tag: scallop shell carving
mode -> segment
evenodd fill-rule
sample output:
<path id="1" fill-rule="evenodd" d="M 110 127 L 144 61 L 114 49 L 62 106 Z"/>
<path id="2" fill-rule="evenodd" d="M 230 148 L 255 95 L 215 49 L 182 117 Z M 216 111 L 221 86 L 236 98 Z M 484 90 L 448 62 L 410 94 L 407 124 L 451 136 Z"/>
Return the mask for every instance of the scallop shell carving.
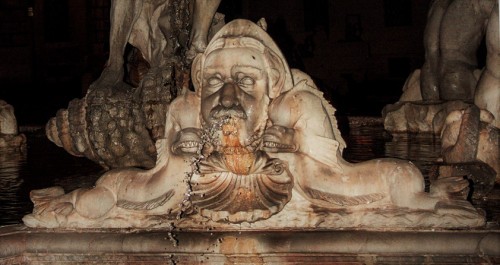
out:
<path id="1" fill-rule="evenodd" d="M 253 222 L 271 217 L 274 214 L 282 210 L 291 197 L 293 185 L 293 181 L 287 170 L 283 170 L 280 175 L 270 174 L 261 174 L 261 173 L 245 175 L 236 174 L 231 172 L 221 172 L 202 175 L 194 175 L 191 180 L 193 193 L 192 202 L 201 215 L 209 218 L 215 221 L 228 221 L 233 223 L 248 222 Z"/>

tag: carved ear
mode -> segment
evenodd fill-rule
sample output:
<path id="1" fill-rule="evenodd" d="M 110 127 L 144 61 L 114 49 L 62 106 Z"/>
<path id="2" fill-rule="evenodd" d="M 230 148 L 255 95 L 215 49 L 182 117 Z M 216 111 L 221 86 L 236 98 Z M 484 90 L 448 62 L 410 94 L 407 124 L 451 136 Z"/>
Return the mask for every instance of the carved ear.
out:
<path id="1" fill-rule="evenodd" d="M 202 83 L 202 67 L 204 59 L 204 55 L 200 53 L 194 58 L 191 69 L 191 80 L 192 78 L 193 85 L 197 94 L 201 93 Z"/>
<path id="2" fill-rule="evenodd" d="M 270 83 L 269 94 L 269 98 L 273 99 L 280 95 L 284 85 L 285 81 L 285 77 L 286 75 L 282 60 L 267 49 L 265 51 L 265 57 L 267 58 L 269 65 L 269 79 Z"/>
<path id="3" fill-rule="evenodd" d="M 271 68 L 269 72 L 270 85 L 269 96 L 272 100 L 273 99 L 280 95 L 284 82 L 284 77 L 283 79 L 284 74 L 277 69 L 275 68 Z"/>

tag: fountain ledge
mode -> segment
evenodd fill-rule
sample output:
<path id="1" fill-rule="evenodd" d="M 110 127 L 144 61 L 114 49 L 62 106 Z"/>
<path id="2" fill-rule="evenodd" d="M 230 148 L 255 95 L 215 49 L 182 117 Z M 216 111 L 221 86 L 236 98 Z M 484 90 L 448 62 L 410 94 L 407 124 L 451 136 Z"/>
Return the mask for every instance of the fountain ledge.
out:
<path id="1" fill-rule="evenodd" d="M 396 231 L 380 230 L 309 230 L 281 231 L 277 230 L 265 231 L 170 231 L 163 229 L 146 230 L 116 229 L 82 229 L 76 230 L 32 229 L 19 224 L 0 227 L 0 264 L 48 264 L 56 262 L 77 262 L 81 264 L 99 263 L 114 264 L 126 262 L 128 264 L 140 264 L 160 262 L 170 262 L 176 264 L 242 262 L 273 264 L 283 264 L 301 262 L 324 262 L 331 264 L 350 262 L 375 264 L 380 263 L 388 264 L 404 262 L 423 263 L 446 263 L 453 262 L 462 264 L 489 263 L 500 264 L 500 230 L 400 230 Z"/>

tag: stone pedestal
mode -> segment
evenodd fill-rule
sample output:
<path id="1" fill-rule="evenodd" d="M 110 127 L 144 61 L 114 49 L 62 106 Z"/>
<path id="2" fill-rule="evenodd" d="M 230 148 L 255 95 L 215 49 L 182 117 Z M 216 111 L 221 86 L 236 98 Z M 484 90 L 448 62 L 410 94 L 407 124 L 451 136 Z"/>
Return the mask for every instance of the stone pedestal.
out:
<path id="1" fill-rule="evenodd" d="M 440 134 L 447 116 L 452 111 L 466 108 L 466 107 L 470 105 L 459 100 L 454 101 L 440 102 L 411 101 L 407 102 L 399 102 L 385 106 L 382 112 L 385 130 L 391 133 L 432 133 L 438 135 Z"/>
<path id="2" fill-rule="evenodd" d="M 29 229 L 20 225 L 0 227 L 0 264 L 52 264 L 56 263 L 101 264 L 231 264 L 235 263 L 250 264 L 381 264 L 463 264 L 496 263 L 500 262 L 500 230 L 452 231 L 454 230 L 422 231 L 340 230 L 254 231 L 179 231 L 157 230 L 71 230 Z"/>

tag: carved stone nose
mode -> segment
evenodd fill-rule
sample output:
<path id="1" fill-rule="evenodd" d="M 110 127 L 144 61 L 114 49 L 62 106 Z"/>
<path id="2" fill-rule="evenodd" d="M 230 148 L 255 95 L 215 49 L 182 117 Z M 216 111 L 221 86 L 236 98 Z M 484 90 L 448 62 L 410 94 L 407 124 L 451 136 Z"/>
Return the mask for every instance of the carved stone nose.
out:
<path id="1" fill-rule="evenodd" d="M 220 103 L 223 107 L 228 108 L 238 105 L 238 101 L 236 93 L 236 88 L 234 84 L 230 83 L 226 83 L 221 89 L 221 92 Z"/>

